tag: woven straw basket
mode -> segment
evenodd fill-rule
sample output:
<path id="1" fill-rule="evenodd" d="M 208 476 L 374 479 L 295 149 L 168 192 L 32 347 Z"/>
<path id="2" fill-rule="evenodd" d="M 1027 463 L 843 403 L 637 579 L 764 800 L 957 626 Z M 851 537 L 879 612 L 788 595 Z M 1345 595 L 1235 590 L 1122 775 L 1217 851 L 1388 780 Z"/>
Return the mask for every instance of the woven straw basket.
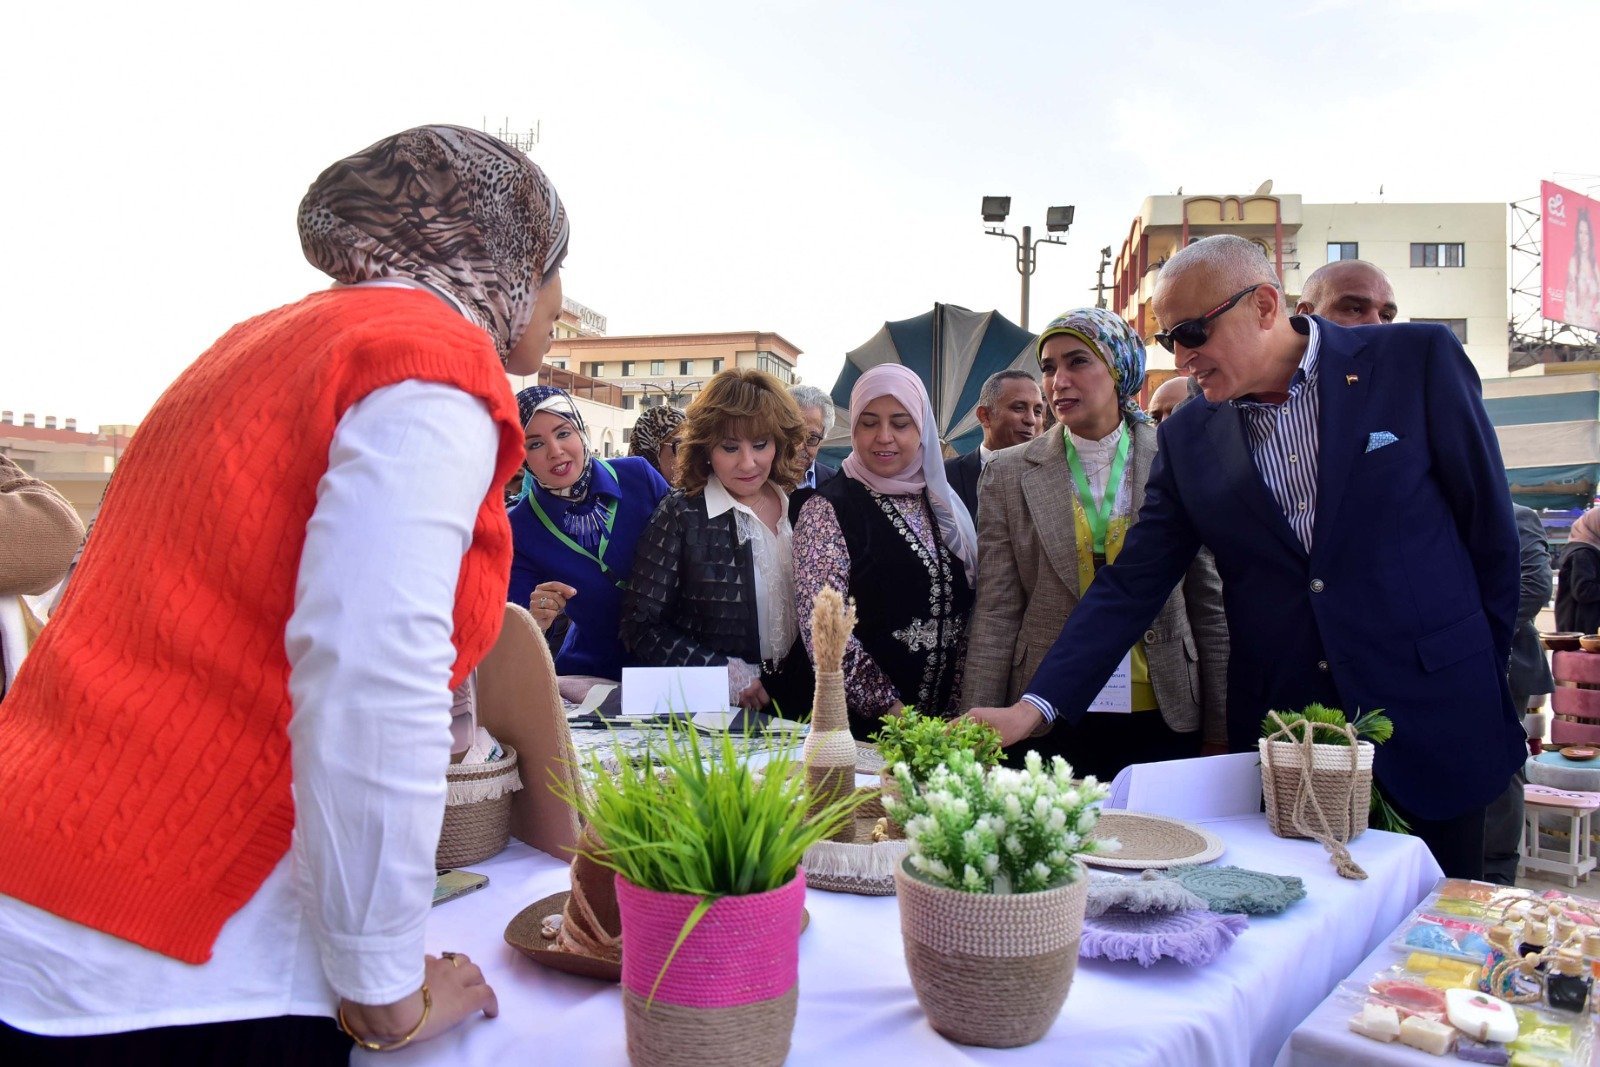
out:
<path id="1" fill-rule="evenodd" d="M 1304 743 L 1262 739 L 1259 743 L 1266 811 L 1271 833 L 1282 838 L 1316 838 L 1323 829 L 1317 818 L 1318 809 L 1326 822 L 1326 834 L 1334 840 L 1343 843 L 1356 839 L 1367 827 L 1370 805 L 1374 745 L 1363 740 L 1352 746 L 1315 743 L 1309 746 L 1312 753 L 1309 777 L 1307 773 Z M 1312 797 L 1301 798 L 1308 779 Z"/>
<path id="2" fill-rule="evenodd" d="M 451 765 L 447 772 L 448 798 L 435 862 L 440 869 L 467 865 L 490 858 L 504 849 L 509 841 L 512 793 L 522 787 L 516 750 L 506 745 L 504 758 L 488 763 Z"/>
<path id="3" fill-rule="evenodd" d="M 803 869 L 787 884 L 765 893 L 718 898 L 687 936 L 680 936 L 686 920 L 699 904 L 698 896 L 649 891 L 616 876 L 617 899 L 625 940 L 621 978 L 628 1057 L 633 1067 L 778 1067 L 788 1056 L 796 1012 L 798 991 L 798 940 L 804 920 L 805 876 Z"/>
<path id="4" fill-rule="evenodd" d="M 991 1047 L 1018 1047 L 1043 1038 L 1061 1011 L 1076 970 L 1089 883 L 1087 873 L 1068 886 L 1038 892 L 1015 894 L 975 894 L 948 889 L 920 879 L 903 865 L 895 872 L 905 956 L 914 991 L 935 1031 L 961 1044 Z"/>

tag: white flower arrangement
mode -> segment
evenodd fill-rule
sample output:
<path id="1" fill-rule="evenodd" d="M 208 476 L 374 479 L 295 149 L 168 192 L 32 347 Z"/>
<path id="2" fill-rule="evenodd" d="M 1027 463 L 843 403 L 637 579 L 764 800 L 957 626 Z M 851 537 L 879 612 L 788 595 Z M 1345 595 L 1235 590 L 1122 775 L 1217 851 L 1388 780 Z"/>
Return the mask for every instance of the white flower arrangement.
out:
<path id="1" fill-rule="evenodd" d="M 1069 884 L 1084 875 L 1079 855 L 1110 852 L 1120 847 L 1117 841 L 1092 837 L 1108 789 L 1091 776 L 1074 784 L 1070 766 L 1058 755 L 1047 770 L 1038 752 L 1027 753 L 1024 770 L 980 767 L 970 753 L 959 752 L 935 769 L 921 789 L 914 787 L 908 766 L 898 762 L 893 769 L 904 798 L 884 797 L 888 813 L 905 827 L 911 870 L 935 884 L 964 892 L 995 894 L 1036 892 Z"/>

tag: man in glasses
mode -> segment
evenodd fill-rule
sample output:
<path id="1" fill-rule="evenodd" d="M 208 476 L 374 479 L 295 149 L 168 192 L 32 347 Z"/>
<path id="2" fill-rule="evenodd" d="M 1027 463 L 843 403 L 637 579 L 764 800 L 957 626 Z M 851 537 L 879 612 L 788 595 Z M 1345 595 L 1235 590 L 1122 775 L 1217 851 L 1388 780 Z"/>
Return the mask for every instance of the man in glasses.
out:
<path id="1" fill-rule="evenodd" d="M 1320 267 L 1307 278 L 1296 311 L 1303 315 L 1315 314 L 1343 326 L 1377 325 L 1395 322 L 1398 310 L 1392 286 L 1386 274 L 1374 264 L 1360 260 L 1339 260 Z"/>
<path id="2" fill-rule="evenodd" d="M 981 389 L 975 412 L 984 434 L 980 445 L 969 454 L 945 460 L 947 479 L 965 504 L 975 523 L 978 515 L 980 477 L 994 452 L 1032 440 L 1044 425 L 1045 405 L 1040 383 L 1030 372 L 1019 369 L 1009 369 L 990 374 Z"/>
<path id="3" fill-rule="evenodd" d="M 1523 732 L 1507 687 L 1506 670 L 1518 598 L 1518 544 L 1499 447 L 1483 408 L 1477 376 L 1455 337 L 1443 325 L 1414 323 L 1355 330 L 1288 312 L 1277 280 L 1260 250 L 1242 238 L 1216 235 L 1181 250 L 1163 267 L 1153 296 L 1160 340 L 1200 385 L 1206 402 L 1188 404 L 1164 421 L 1143 508 L 1118 558 L 1092 583 L 1016 706 L 971 712 L 997 726 L 1008 745 L 1044 729 L 1077 724 L 1125 652 L 1152 621 L 1202 544 L 1213 551 L 1225 589 L 1229 631 L 1228 738 L 1231 751 L 1254 751 L 1265 714 L 1321 702 L 1355 715 L 1382 707 L 1394 722 L 1393 738 L 1376 749 L 1375 774 L 1380 788 L 1451 876 L 1478 877 L 1483 865 L 1484 811 L 1526 756 Z"/>
<path id="4" fill-rule="evenodd" d="M 837 474 L 837 468 L 821 463 L 818 459 L 820 448 L 833 427 L 835 418 L 835 409 L 831 398 L 818 387 L 807 385 L 797 385 L 790 388 L 790 393 L 800 410 L 807 432 L 803 445 L 808 467 L 799 487 L 818 488 Z"/>

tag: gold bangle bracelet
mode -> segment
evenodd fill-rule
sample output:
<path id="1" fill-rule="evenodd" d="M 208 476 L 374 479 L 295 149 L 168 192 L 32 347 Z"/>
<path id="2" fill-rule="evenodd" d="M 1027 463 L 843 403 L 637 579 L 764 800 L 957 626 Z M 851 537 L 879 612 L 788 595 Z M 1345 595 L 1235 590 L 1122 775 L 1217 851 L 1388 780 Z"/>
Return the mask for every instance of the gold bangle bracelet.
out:
<path id="1" fill-rule="evenodd" d="M 428 1019 L 432 1006 L 430 990 L 425 982 L 420 989 L 423 1000 L 423 1008 L 421 1016 L 409 1032 L 395 1042 L 387 1045 L 362 1037 L 354 1032 L 346 1020 L 342 1002 L 337 1008 L 337 1021 L 340 1029 L 350 1037 L 356 1045 L 366 1050 L 380 1052 L 394 1051 L 407 1045 L 420 1033 Z"/>

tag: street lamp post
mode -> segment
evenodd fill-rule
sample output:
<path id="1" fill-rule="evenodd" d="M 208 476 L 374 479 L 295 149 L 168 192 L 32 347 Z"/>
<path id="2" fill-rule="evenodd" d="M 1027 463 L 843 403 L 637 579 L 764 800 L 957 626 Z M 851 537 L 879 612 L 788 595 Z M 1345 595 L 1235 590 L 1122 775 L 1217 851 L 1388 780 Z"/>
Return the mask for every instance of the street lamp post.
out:
<path id="1" fill-rule="evenodd" d="M 641 390 L 654 390 L 662 394 L 665 403 L 674 406 L 679 406 L 678 401 L 682 400 L 698 389 L 704 383 L 692 382 L 686 382 L 681 389 L 675 379 L 669 379 L 666 385 L 650 382 L 638 382 L 634 385 Z"/>
<path id="2" fill-rule="evenodd" d="M 1028 329 L 1031 276 L 1036 268 L 1036 252 L 1038 245 L 1048 243 L 1066 245 L 1065 240 L 1048 236 L 1033 240 L 1031 226 L 1023 226 L 1020 239 L 997 225 L 986 230 L 986 234 L 1010 238 L 1017 246 L 1016 266 L 1021 278 L 1021 307 L 1020 324 L 1024 330 Z M 986 223 L 1003 223 L 1010 212 L 1010 197 L 984 196 L 982 200 L 982 218 Z M 1046 223 L 1047 233 L 1066 233 L 1073 222 L 1075 210 L 1073 205 L 1051 207 L 1047 209 Z"/>

